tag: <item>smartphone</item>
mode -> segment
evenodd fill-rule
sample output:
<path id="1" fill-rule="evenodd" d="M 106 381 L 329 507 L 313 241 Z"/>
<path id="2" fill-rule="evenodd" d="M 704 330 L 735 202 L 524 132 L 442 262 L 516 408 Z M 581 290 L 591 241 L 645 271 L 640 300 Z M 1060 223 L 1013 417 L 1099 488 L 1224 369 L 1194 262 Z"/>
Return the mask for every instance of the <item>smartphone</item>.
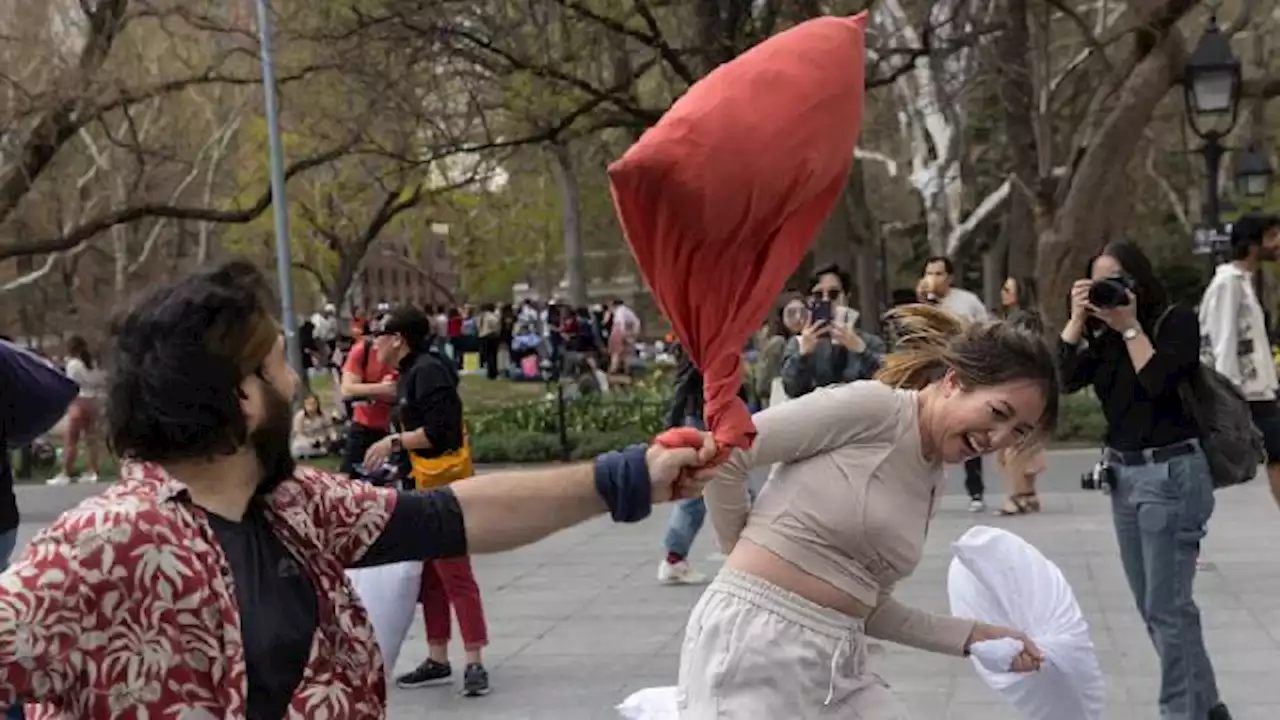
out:
<path id="1" fill-rule="evenodd" d="M 814 301 L 811 307 L 811 322 L 815 323 L 824 322 L 828 322 L 832 320 L 832 305 L 830 301 L 824 300 Z"/>
<path id="2" fill-rule="evenodd" d="M 854 328 L 860 316 L 858 310 L 847 307 L 841 307 L 836 309 L 835 316 L 835 322 L 842 325 L 847 328 Z"/>

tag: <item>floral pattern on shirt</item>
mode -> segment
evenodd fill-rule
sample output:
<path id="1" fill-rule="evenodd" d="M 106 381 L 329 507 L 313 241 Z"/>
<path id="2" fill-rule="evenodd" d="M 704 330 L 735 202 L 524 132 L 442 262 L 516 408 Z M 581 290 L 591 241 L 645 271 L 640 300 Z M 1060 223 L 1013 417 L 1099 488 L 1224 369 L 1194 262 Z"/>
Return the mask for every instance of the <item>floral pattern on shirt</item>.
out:
<path id="1" fill-rule="evenodd" d="M 191 503 L 186 488 L 156 464 L 128 463 L 117 486 L 67 512 L 35 538 L 19 560 L 0 576 L 0 705 L 20 697 L 28 701 L 28 718 L 242 718 L 245 712 L 247 677 L 231 570 L 203 511 Z M 301 468 L 271 494 L 268 503 L 270 523 L 285 546 L 301 560 L 316 589 L 321 613 L 308 664 L 293 698 L 287 718 L 384 718 L 386 689 L 383 665 L 373 628 L 344 573 L 381 535 L 395 505 L 396 492 Z"/>

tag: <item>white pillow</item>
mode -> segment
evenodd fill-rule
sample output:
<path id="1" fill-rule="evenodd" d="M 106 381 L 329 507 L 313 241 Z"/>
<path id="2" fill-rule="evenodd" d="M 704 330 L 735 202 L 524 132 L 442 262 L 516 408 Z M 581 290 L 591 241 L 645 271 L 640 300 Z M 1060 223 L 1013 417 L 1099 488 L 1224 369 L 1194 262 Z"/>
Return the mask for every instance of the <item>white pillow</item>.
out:
<path id="1" fill-rule="evenodd" d="M 996 671 L 983 664 L 995 657 L 1007 657 L 1007 648 L 993 646 L 975 651 L 971 659 L 978 675 L 1026 720 L 1100 720 L 1106 695 L 1102 673 L 1086 622 L 1072 590 L 1057 565 L 1017 535 L 1000 529 L 977 525 L 953 544 L 954 558 L 949 569 L 948 584 L 951 614 L 1018 630 L 1030 637 L 1041 649 L 1046 659 L 1038 673 L 1022 674 Z"/>
<path id="2" fill-rule="evenodd" d="M 623 720 L 678 720 L 679 713 L 678 704 L 678 688 L 673 686 L 642 689 L 634 693 L 615 708 Z"/>
<path id="3" fill-rule="evenodd" d="M 412 624 L 419 593 L 423 569 L 423 562 L 396 563 L 372 567 L 348 569 L 346 574 L 374 627 L 376 637 L 384 662 L 384 671 L 389 683 L 395 674 L 395 667 L 402 644 Z"/>

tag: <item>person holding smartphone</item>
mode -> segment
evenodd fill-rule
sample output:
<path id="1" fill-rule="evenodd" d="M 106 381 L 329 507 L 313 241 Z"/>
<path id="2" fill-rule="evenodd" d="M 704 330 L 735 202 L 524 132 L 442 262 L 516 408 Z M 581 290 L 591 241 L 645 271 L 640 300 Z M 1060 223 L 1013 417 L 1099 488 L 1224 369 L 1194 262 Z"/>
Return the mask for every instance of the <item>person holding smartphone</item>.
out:
<path id="1" fill-rule="evenodd" d="M 852 284 L 849 275 L 833 263 L 820 269 L 813 275 L 808 306 L 809 318 L 799 335 L 790 339 L 784 351 L 782 374 L 783 387 L 788 397 L 797 398 L 820 387 L 871 378 L 880 368 L 886 349 L 884 341 L 877 336 L 857 329 L 858 312 L 848 306 L 848 291 Z"/>

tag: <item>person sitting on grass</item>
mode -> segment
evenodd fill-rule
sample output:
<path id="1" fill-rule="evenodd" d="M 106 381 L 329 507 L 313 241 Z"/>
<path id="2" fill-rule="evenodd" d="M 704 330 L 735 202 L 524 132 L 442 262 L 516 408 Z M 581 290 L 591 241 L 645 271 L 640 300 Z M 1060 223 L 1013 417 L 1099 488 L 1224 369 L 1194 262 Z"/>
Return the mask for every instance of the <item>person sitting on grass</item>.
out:
<path id="1" fill-rule="evenodd" d="M 332 421 L 324 413 L 316 395 L 306 395 L 302 408 L 294 415 L 292 426 L 293 430 L 291 442 L 292 455 L 296 458 L 314 458 L 327 456 L 333 452 L 337 441 L 337 436 Z"/>

